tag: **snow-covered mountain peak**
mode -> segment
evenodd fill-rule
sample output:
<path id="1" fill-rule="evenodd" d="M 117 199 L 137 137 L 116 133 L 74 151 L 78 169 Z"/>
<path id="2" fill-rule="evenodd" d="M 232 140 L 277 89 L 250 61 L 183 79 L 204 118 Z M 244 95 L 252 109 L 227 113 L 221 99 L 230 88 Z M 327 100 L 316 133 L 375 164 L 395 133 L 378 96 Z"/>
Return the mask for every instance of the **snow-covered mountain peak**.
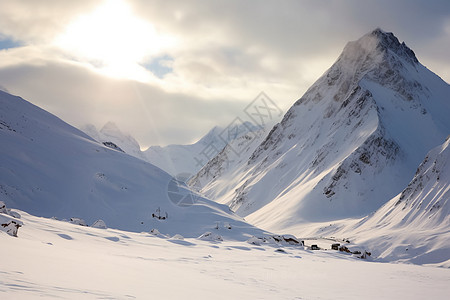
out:
<path id="1" fill-rule="evenodd" d="M 198 143 L 205 145 L 207 145 L 220 139 L 223 143 L 227 143 L 249 132 L 258 131 L 262 129 L 262 127 L 254 124 L 248 121 L 246 121 L 239 124 L 225 128 L 217 126 L 213 127 L 207 134 L 200 139 Z"/>
<path id="2" fill-rule="evenodd" d="M 100 133 L 101 132 L 105 134 L 115 135 L 118 133 L 123 134 L 121 130 L 119 128 L 114 122 L 110 121 L 109 121 L 100 129 Z"/>
<path id="3" fill-rule="evenodd" d="M 198 141 L 199 144 L 206 145 L 215 141 L 218 139 L 218 136 L 223 129 L 224 128 L 222 128 L 218 126 L 215 126 L 211 129 L 202 137 Z"/>
<path id="4" fill-rule="evenodd" d="M 121 140 L 125 140 L 127 142 L 131 145 L 136 149 L 140 149 L 139 143 L 133 138 L 130 134 L 122 132 L 116 124 L 115 122 L 109 121 L 101 128 L 99 132 L 104 136 L 106 137 L 117 138 Z"/>
<path id="5" fill-rule="evenodd" d="M 429 149 L 439 144 L 450 133 L 449 100 L 450 86 L 419 63 L 413 52 L 392 34 L 376 29 L 355 41 L 348 43 L 337 60 L 307 91 L 287 112 L 280 123 L 275 126 L 249 157 L 245 168 L 236 167 L 228 170 L 223 166 L 209 166 L 214 170 L 223 170 L 214 178 L 208 180 L 207 174 L 201 174 L 197 181 L 204 183 L 202 191 L 209 196 L 220 195 L 219 202 L 226 203 L 239 214 L 263 227 L 279 229 L 304 221 L 321 221 L 347 217 L 362 216 L 371 212 L 399 193 L 413 175 L 416 168 Z M 233 186 L 221 186 L 221 182 L 234 182 Z"/>
<path id="6" fill-rule="evenodd" d="M 197 172 L 210 160 L 220 153 L 225 146 L 229 143 L 240 138 L 250 132 L 256 132 L 261 130 L 260 126 L 255 125 L 250 122 L 245 122 L 238 120 L 241 122 L 234 122 L 225 128 L 217 126 L 213 127 L 210 131 L 199 140 L 193 144 L 183 145 L 169 145 L 164 147 L 156 146 L 152 146 L 143 152 L 144 159 L 159 167 L 174 176 L 183 174 L 183 177 L 189 177 Z"/>
<path id="7" fill-rule="evenodd" d="M 418 110 L 424 116 L 427 112 L 427 104 L 423 105 L 421 99 L 430 99 L 429 90 L 420 83 L 423 79 L 418 69 L 422 68 L 428 76 L 429 71 L 419 64 L 413 51 L 407 47 L 404 43 L 400 43 L 394 35 L 378 28 L 366 34 L 359 39 L 348 43 L 337 60 L 307 91 L 291 108 L 286 114 L 280 124 L 276 125 L 261 146 L 257 148 L 250 160 L 256 160 L 272 145 L 278 144 L 274 139 L 281 139 L 281 135 L 288 135 L 288 149 L 297 142 L 293 137 L 303 130 L 305 118 L 300 115 L 309 115 L 311 129 L 321 127 L 322 119 L 329 119 L 329 137 L 342 125 L 356 124 L 344 130 L 348 132 L 363 128 L 366 133 L 373 134 L 378 138 L 385 136 L 387 122 L 384 111 L 387 106 L 391 110 L 389 119 L 398 118 L 396 111 L 403 111 L 411 109 Z M 395 97 L 385 97 L 379 94 L 381 86 L 388 88 L 396 93 Z M 390 140 L 377 143 L 397 147 Z M 312 116 L 318 117 L 313 120 Z"/>
<path id="8" fill-rule="evenodd" d="M 344 49 L 342 57 L 349 58 L 356 60 L 361 59 L 361 56 L 371 55 L 373 57 L 379 54 L 385 55 L 389 53 L 394 54 L 412 63 L 419 63 L 414 53 L 404 42 L 400 43 L 396 36 L 391 32 L 386 32 L 378 28 L 366 34 L 357 40 L 348 43 Z"/>
<path id="9" fill-rule="evenodd" d="M 397 55 L 413 63 L 419 63 L 413 50 L 408 47 L 404 42 L 400 43 L 398 39 L 394 35 L 392 32 L 386 32 L 378 28 L 377 28 L 368 35 L 372 36 L 377 38 L 379 42 L 378 45 L 378 50 L 382 49 L 384 51 L 391 51 Z M 365 38 L 363 37 L 361 40 Z"/>
<path id="10" fill-rule="evenodd" d="M 405 78 L 404 74 L 412 71 L 418 72 L 417 67 L 418 61 L 413 51 L 407 47 L 405 43 L 400 43 L 398 39 L 391 33 L 386 32 L 380 29 L 376 29 L 366 34 L 359 39 L 348 43 L 337 60 L 313 86 L 307 91 L 303 97 L 296 102 L 296 105 L 306 102 L 311 101 L 315 103 L 322 100 L 327 90 L 334 93 L 333 100 L 340 103 L 344 102 L 350 94 L 355 92 L 356 85 L 364 78 L 384 84 L 389 83 L 393 86 L 401 93 L 405 94 L 405 99 L 410 100 L 413 98 L 412 94 L 405 92 L 410 90 L 419 91 L 421 87 L 414 76 Z"/>
<path id="11" fill-rule="evenodd" d="M 134 137 L 127 133 L 122 132 L 117 125 L 113 122 L 109 120 L 99 131 L 95 126 L 91 124 L 87 124 L 81 127 L 80 129 L 91 137 L 109 148 L 124 152 L 130 155 L 134 156 L 138 158 L 143 159 L 139 144 Z"/>

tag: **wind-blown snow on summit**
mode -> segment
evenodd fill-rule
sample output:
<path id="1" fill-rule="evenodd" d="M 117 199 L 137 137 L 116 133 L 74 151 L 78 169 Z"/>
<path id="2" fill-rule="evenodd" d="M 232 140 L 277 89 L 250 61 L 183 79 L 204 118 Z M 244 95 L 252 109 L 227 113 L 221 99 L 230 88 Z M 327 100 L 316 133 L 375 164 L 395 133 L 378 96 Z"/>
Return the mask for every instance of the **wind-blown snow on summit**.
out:
<path id="1" fill-rule="evenodd" d="M 232 230 L 222 230 L 221 235 L 227 235 L 233 238 L 246 240 L 248 234 L 261 232 L 231 213 L 227 207 L 192 194 L 196 201 L 188 205 L 178 205 L 177 199 L 168 197 L 170 191 L 176 196 L 192 195 L 186 188 L 173 182 L 171 176 L 153 165 L 98 143 L 82 132 L 64 122 L 58 118 L 18 97 L 0 91 L 0 201 L 4 202 L 8 208 L 16 208 L 37 216 L 56 217 L 60 219 L 81 218 L 90 224 L 99 219 L 103 219 L 108 227 L 138 232 L 155 228 L 164 234 L 180 234 L 186 237 L 197 237 L 207 231 L 213 231 L 217 224 L 231 226 Z"/>
<path id="2" fill-rule="evenodd" d="M 392 34 L 376 29 L 356 41 L 348 43 L 337 61 L 308 90 L 288 111 L 281 122 L 274 127 L 267 137 L 254 151 L 243 168 L 230 170 L 217 176 L 203 187 L 202 193 L 221 195 L 216 201 L 230 205 L 233 210 L 255 224 L 273 230 L 280 230 L 302 222 L 326 221 L 349 217 L 361 217 L 377 209 L 400 192 L 412 177 L 416 168 L 429 149 L 440 144 L 450 132 L 450 100 L 450 88 L 447 83 L 419 63 L 413 51 Z M 233 182 L 234 186 L 219 185 L 218 182 Z"/>

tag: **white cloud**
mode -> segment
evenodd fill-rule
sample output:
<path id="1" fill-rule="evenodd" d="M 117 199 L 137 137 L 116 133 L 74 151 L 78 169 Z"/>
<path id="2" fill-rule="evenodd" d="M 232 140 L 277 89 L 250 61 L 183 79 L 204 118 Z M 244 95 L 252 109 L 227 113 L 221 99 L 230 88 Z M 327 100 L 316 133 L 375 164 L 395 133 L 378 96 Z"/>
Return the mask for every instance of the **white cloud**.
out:
<path id="1" fill-rule="evenodd" d="M 144 147 L 154 144 L 164 144 L 180 142 L 192 142 L 210 128 L 218 124 L 225 125 L 245 107 L 239 102 L 216 98 L 211 102 L 192 95 L 169 93 L 156 86 L 129 80 L 121 80 L 108 77 L 87 68 L 83 64 L 70 63 L 62 61 L 40 61 L 39 65 L 29 62 L 20 63 L 5 67 L 0 67 L 0 82 L 9 92 L 19 95 L 58 116 L 71 124 L 79 126 L 90 122 L 99 128 L 108 121 L 113 120 L 125 131 L 131 132 L 140 142 Z M 5 54 L 0 52 L 0 61 L 5 59 Z"/>

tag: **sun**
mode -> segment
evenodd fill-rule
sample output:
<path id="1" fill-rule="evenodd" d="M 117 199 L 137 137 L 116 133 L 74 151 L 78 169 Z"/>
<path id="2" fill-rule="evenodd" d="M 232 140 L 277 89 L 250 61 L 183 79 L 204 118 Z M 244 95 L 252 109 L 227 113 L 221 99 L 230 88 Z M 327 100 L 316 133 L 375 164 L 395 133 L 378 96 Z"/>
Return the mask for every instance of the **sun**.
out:
<path id="1" fill-rule="evenodd" d="M 70 54 L 78 60 L 89 63 L 101 72 L 114 77 L 145 80 L 150 75 L 140 64 L 143 60 L 159 53 L 171 43 L 171 38 L 158 34 L 151 23 L 134 15 L 131 8 L 123 0 L 106 0 L 96 9 L 90 13 L 79 17 L 67 27 L 66 31 L 55 39 L 54 44 Z"/>

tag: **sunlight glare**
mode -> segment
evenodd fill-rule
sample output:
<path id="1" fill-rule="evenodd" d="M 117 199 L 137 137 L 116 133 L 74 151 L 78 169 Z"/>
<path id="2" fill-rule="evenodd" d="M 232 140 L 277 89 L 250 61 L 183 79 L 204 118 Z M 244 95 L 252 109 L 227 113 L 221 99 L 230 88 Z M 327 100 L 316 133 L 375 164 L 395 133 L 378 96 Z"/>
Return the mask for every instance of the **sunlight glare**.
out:
<path id="1" fill-rule="evenodd" d="M 140 64 L 145 59 L 158 54 L 171 43 L 171 39 L 166 36 L 159 35 L 152 24 L 133 15 L 131 8 L 123 0 L 107 0 L 94 11 L 86 15 L 81 16 L 68 26 L 66 31 L 55 40 L 55 44 L 80 60 L 88 62 L 109 76 L 133 79 L 145 81 L 149 74 Z"/>

